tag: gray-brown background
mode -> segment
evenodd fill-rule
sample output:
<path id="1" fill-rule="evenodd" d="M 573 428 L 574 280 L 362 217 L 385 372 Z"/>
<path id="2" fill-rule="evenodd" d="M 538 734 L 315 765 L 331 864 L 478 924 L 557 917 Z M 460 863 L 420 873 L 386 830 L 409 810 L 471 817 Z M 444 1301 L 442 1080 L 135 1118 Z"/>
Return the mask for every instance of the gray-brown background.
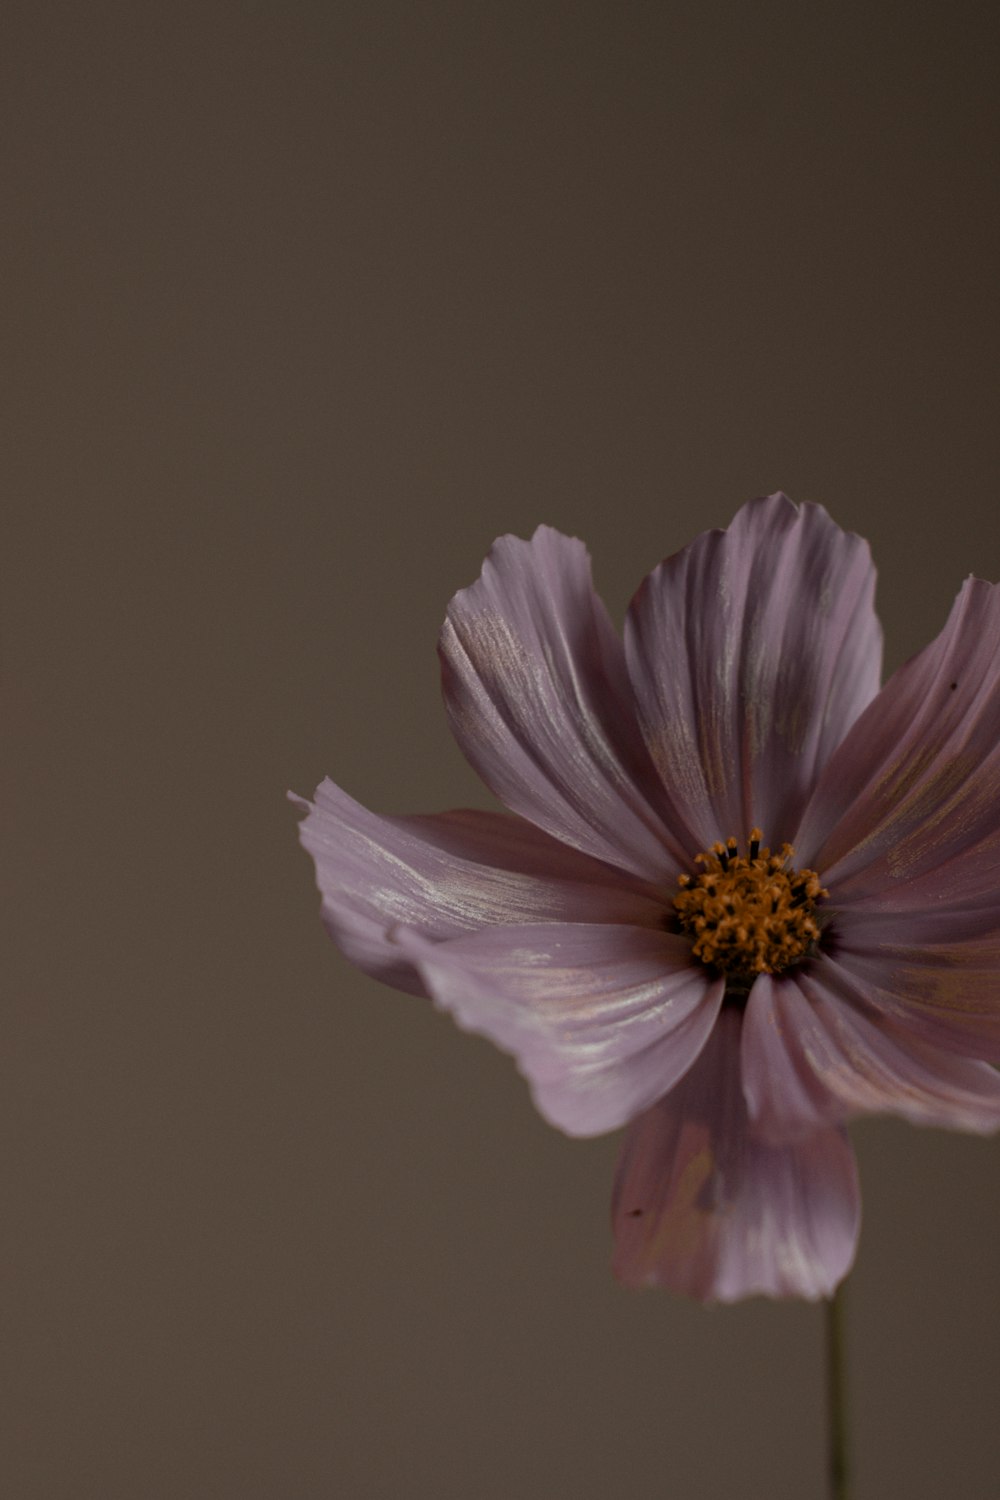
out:
<path id="1" fill-rule="evenodd" d="M 872 538 L 892 667 L 936 632 L 965 573 L 999 578 L 996 44 L 991 7 L 666 3 L 7 5 L 3 19 L 4 687 L 7 985 L 2 1007 L 0 1489 L 14 1500 L 304 1500 L 332 1496 L 478 1500 L 821 1495 L 820 1313 L 761 1302 L 710 1312 L 658 1295 L 625 1294 L 609 1278 L 607 1210 L 615 1141 L 569 1142 L 543 1126 L 510 1062 L 417 1002 L 356 976 L 327 941 L 285 787 L 307 792 L 325 772 L 380 811 L 488 802 L 448 738 L 438 698 L 434 638 L 450 594 L 473 579 L 493 535 L 546 521 L 586 538 L 616 617 L 645 570 L 755 493 L 782 487 Z M 860 1498 L 983 1500 L 1000 1472 L 997 1144 L 875 1122 L 858 1130 L 866 1219 L 850 1314 Z"/>

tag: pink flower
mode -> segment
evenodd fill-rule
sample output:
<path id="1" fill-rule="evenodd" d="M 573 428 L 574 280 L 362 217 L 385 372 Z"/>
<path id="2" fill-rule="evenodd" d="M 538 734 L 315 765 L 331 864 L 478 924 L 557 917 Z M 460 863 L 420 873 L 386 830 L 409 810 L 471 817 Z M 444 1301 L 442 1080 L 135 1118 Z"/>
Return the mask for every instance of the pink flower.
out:
<path id="1" fill-rule="evenodd" d="M 868 546 L 811 504 L 798 509 L 780 493 L 745 505 L 727 531 L 710 531 L 656 569 L 636 593 L 621 642 L 594 590 L 582 542 L 542 526 L 529 543 L 509 536 L 495 542 L 478 581 L 453 599 L 440 643 L 446 711 L 462 751 L 510 813 L 456 811 L 433 816 L 377 817 L 325 780 L 300 829 L 315 862 L 326 924 L 344 955 L 370 974 L 434 1002 L 514 1055 L 545 1118 L 566 1132 L 585 1136 L 627 1126 L 614 1185 L 615 1272 L 626 1284 L 656 1284 L 703 1299 L 829 1295 L 853 1262 L 859 1224 L 859 1192 L 845 1121 L 869 1112 L 984 1133 L 1000 1121 L 1000 898 L 1000 589 L 969 578 L 940 636 L 880 688 L 881 639 Z"/>

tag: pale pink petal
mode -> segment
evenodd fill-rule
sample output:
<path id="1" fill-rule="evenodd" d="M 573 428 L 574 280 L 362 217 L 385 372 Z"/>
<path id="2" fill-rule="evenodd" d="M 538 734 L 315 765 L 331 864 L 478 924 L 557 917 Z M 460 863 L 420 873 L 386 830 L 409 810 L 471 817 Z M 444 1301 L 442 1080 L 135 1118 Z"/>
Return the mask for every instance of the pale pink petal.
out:
<path id="1" fill-rule="evenodd" d="M 818 774 L 855 719 L 879 689 L 882 633 L 873 606 L 875 574 L 866 542 L 839 529 L 819 505 L 797 507 L 779 493 L 747 504 L 726 531 L 711 531 L 659 566 L 644 582 L 630 608 L 624 641 L 644 736 L 665 784 L 683 809 L 702 849 L 733 834 L 742 842 L 757 824 L 772 847 L 791 840 Z"/>
<path id="2" fill-rule="evenodd" d="M 761 976 L 752 987 L 744 1015 L 742 1045 L 744 1091 L 752 1121 L 760 1134 L 776 1143 L 858 1115 L 889 1112 L 915 1123 L 985 1133 L 1000 1129 L 1000 1075 L 986 1063 L 957 1057 L 921 1042 L 906 1026 L 881 1014 L 837 964 L 823 957 L 791 976 Z"/>
<path id="3" fill-rule="evenodd" d="M 463 810 L 428 816 L 386 817 L 371 813 L 326 779 L 316 791 L 314 804 L 293 798 L 308 813 L 300 826 L 300 840 L 314 858 L 324 921 L 341 950 L 355 964 L 384 982 L 415 993 L 425 993 L 419 974 L 397 944 L 388 941 L 387 929 L 403 924 L 436 941 L 496 923 L 587 920 L 661 927 L 664 907 L 661 894 L 635 878 L 565 846 L 521 818 L 493 812 Z"/>
<path id="4" fill-rule="evenodd" d="M 798 857 L 817 870 L 829 891 L 830 940 L 839 963 L 864 985 L 879 1008 L 906 1021 L 924 1040 L 976 1058 L 1000 1058 L 1000 588 L 970 578 L 960 592 L 943 631 L 931 645 L 896 672 L 835 753 L 817 787 L 796 840 Z"/>
<path id="5" fill-rule="evenodd" d="M 712 1029 L 722 1000 L 724 983 L 690 961 L 689 944 L 673 934 L 648 928 L 589 924 L 548 924 L 496 928 L 437 944 L 403 931 L 396 938 L 419 968 L 432 997 L 466 1029 L 485 1035 L 516 1057 L 541 1113 L 554 1125 L 573 1135 L 594 1135 L 616 1128 L 661 1096 L 692 1065 Z"/>
<path id="6" fill-rule="evenodd" d="M 872 899 L 896 908 L 961 905 L 968 896 L 981 905 L 991 896 L 1000 926 L 1000 588 L 971 578 L 962 588 L 943 631 L 933 643 L 897 671 L 850 732 L 821 775 L 795 841 L 798 858 L 818 870 L 842 907 L 855 902 L 864 910 Z"/>
<path id="7" fill-rule="evenodd" d="M 827 955 L 882 1014 L 892 1018 L 922 1042 L 968 1057 L 1000 1063 L 1000 934 L 965 942 L 876 942 L 871 927 L 857 943 L 849 932 L 840 933 Z"/>
<path id="8" fill-rule="evenodd" d="M 952 945 L 989 941 L 999 928 L 995 891 L 988 886 L 975 890 L 973 878 L 974 862 L 969 860 L 966 872 L 969 876 L 969 888 L 964 898 L 956 895 L 953 887 L 942 893 L 943 880 L 937 872 L 920 880 L 871 892 L 865 901 L 855 897 L 841 901 L 835 884 L 835 896 L 825 900 L 823 909 L 828 922 L 836 931 L 841 942 L 860 950 L 878 952 L 886 945 L 902 948 L 941 943 Z"/>
<path id="9" fill-rule="evenodd" d="M 688 857 L 663 822 L 664 796 L 636 726 L 621 642 L 592 586 L 589 558 L 582 542 L 541 526 L 529 543 L 508 535 L 494 543 L 477 582 L 453 598 L 440 641 L 446 709 L 456 740 L 483 780 L 507 806 L 576 848 L 652 879 L 674 878 Z"/>
<path id="10" fill-rule="evenodd" d="M 632 1286 L 657 1285 L 701 1300 L 731 1302 L 753 1294 L 814 1299 L 830 1295 L 852 1264 L 859 1229 L 860 1205 L 854 1157 L 844 1131 L 832 1127 L 776 1147 L 753 1136 L 741 1084 L 739 1011 L 726 1007 L 714 1033 L 695 1064 L 672 1092 L 629 1126 L 618 1163 L 612 1209 L 616 1245 L 613 1269 L 620 1280 Z"/>

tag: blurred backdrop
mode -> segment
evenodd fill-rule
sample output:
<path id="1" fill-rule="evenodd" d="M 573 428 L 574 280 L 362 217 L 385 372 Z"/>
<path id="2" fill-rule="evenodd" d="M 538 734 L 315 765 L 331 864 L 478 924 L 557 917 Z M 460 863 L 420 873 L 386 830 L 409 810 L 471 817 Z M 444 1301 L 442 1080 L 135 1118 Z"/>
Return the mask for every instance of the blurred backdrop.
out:
<path id="1" fill-rule="evenodd" d="M 419 1003 L 350 970 L 326 938 L 286 788 L 308 793 L 325 773 L 381 812 L 490 804 L 445 731 L 434 646 L 448 597 L 474 578 L 493 536 L 546 522 L 584 537 L 616 619 L 646 570 L 753 495 L 781 487 L 872 539 L 891 669 L 936 633 L 965 574 L 999 578 L 996 13 L 984 4 L 590 3 L 65 3 L 8 3 L 2 61 L 3 691 L 6 971 L 0 1054 L 0 1488 L 14 1500 L 317 1500 L 327 1496 L 477 1500 L 822 1496 L 821 1316 L 815 1307 L 757 1302 L 715 1311 L 618 1288 L 609 1276 L 608 1204 L 616 1140 L 568 1141 L 541 1123 L 511 1062 Z M 982 1500 L 1000 1470 L 997 1144 L 874 1121 L 857 1130 L 866 1218 L 849 1314 L 859 1500 Z"/>

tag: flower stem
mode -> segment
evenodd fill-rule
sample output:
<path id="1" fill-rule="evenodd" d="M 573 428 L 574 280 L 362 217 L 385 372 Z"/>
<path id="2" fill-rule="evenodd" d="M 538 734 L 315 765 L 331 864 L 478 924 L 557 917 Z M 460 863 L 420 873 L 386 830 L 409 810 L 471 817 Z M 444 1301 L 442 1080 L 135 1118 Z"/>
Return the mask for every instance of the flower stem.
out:
<path id="1" fill-rule="evenodd" d="M 849 1500 L 849 1469 L 847 1391 L 845 1349 L 845 1282 L 841 1282 L 832 1298 L 825 1302 L 826 1368 L 826 1396 L 829 1488 L 830 1500 Z"/>

